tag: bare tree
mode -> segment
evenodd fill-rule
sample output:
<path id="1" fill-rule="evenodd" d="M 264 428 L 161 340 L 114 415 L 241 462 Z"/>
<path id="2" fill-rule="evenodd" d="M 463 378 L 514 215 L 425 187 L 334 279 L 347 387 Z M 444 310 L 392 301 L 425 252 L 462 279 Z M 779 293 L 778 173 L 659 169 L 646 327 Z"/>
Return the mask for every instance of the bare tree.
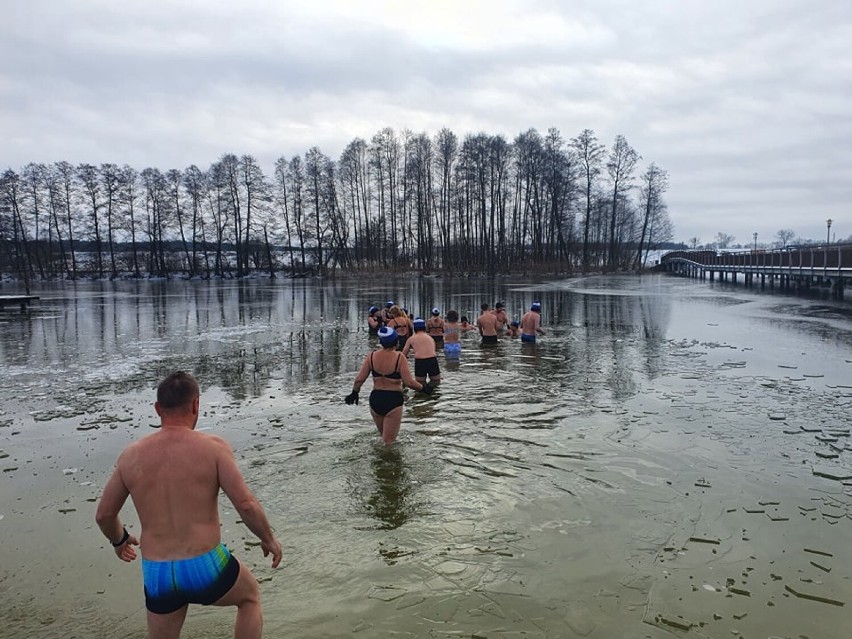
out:
<path id="1" fill-rule="evenodd" d="M 452 226 L 451 220 L 452 212 L 453 175 L 458 152 L 458 137 L 447 128 L 443 128 L 435 135 L 435 150 L 436 174 L 438 182 L 437 197 L 437 221 L 441 243 L 441 262 L 445 269 L 449 266 L 450 259 L 450 253 Z"/>
<path id="2" fill-rule="evenodd" d="M 332 199 L 328 190 L 330 186 L 329 176 L 331 160 L 321 152 L 318 147 L 312 147 L 305 155 L 305 169 L 307 202 L 311 205 L 310 211 L 315 243 L 316 257 L 316 267 L 321 272 L 326 265 L 324 250 L 327 238 L 327 234 L 331 226 L 332 214 Z"/>
<path id="3" fill-rule="evenodd" d="M 111 279 L 118 277 L 118 270 L 116 260 L 114 231 L 116 226 L 116 216 L 121 184 L 121 171 L 116 164 L 107 163 L 100 166 L 100 181 L 105 200 L 104 202 L 105 218 L 107 225 L 107 242 L 110 259 L 110 267 Z"/>
<path id="4" fill-rule="evenodd" d="M 98 169 L 92 164 L 80 164 L 77 168 L 77 176 L 82 186 L 84 195 L 89 206 L 89 216 L 95 247 L 96 270 L 98 277 L 103 278 L 104 274 L 103 261 L 103 241 L 100 224 L 101 195 Z"/>
<path id="5" fill-rule="evenodd" d="M 791 229 L 781 229 L 776 232 L 776 236 L 778 239 L 778 243 L 781 248 L 786 247 L 789 242 L 795 237 L 795 232 Z"/>
<path id="6" fill-rule="evenodd" d="M 616 230 L 618 207 L 626 191 L 631 188 L 632 176 L 633 171 L 638 161 L 641 157 L 628 143 L 625 137 L 621 135 L 617 135 L 609 156 L 606 166 L 612 188 L 611 193 L 611 208 L 610 217 L 608 262 L 611 266 L 615 266 L 617 262 L 617 256 L 616 252 L 617 240 Z"/>
<path id="7" fill-rule="evenodd" d="M 642 226 L 635 263 L 635 267 L 639 268 L 643 262 L 642 256 L 647 240 L 650 236 L 650 229 L 654 221 L 667 208 L 662 196 L 668 188 L 668 173 L 652 162 L 641 177 L 640 202 L 642 209 Z"/>
<path id="8" fill-rule="evenodd" d="M 42 222 L 46 208 L 44 201 L 44 186 L 46 175 L 46 167 L 42 164 L 30 163 L 23 167 L 20 175 L 21 193 L 21 208 L 20 215 L 26 208 L 28 216 L 32 220 L 33 238 L 32 254 L 41 279 L 45 279 L 45 272 L 43 256 L 42 235 L 47 235 L 47 252 L 43 255 L 49 262 L 51 246 L 50 237 L 51 226 L 47 224 L 47 233 L 42 233 L 44 226 Z"/>
<path id="9" fill-rule="evenodd" d="M 29 238 L 22 217 L 23 189 L 20 176 L 10 168 L 0 178 L 0 203 L 3 209 L 9 211 L 12 229 L 13 255 L 14 269 L 25 284 L 28 293 L 30 289 L 30 283 L 34 277 Z"/>
<path id="10" fill-rule="evenodd" d="M 338 162 L 338 177 L 342 187 L 341 196 L 344 201 L 348 203 L 353 237 L 354 259 L 358 262 L 370 261 L 375 258 L 373 246 L 373 222 L 370 212 L 369 189 L 368 148 L 366 141 L 361 138 L 355 138 L 344 150 Z"/>
<path id="11" fill-rule="evenodd" d="M 204 273 L 209 277 L 210 266 L 209 261 L 208 242 L 205 230 L 204 203 L 209 186 L 207 176 L 200 168 L 193 164 L 183 172 L 183 181 L 185 190 L 188 197 L 191 210 L 191 220 L 190 224 L 191 234 L 191 254 L 192 272 L 197 273 L 200 269 L 198 254 L 200 244 L 204 260 Z"/>
<path id="12" fill-rule="evenodd" d="M 380 249 L 385 264 L 394 262 L 398 256 L 400 243 L 399 230 L 398 192 L 399 166 L 401 151 L 400 143 L 393 129 L 387 126 L 371 138 L 370 154 L 371 162 L 374 169 L 378 189 L 379 205 L 378 217 L 382 242 Z"/>
<path id="13" fill-rule="evenodd" d="M 245 207 L 245 217 L 244 230 L 245 234 L 243 244 L 246 249 L 244 256 L 244 269 L 248 270 L 249 248 L 252 243 L 253 215 L 262 213 L 263 203 L 269 199 L 269 192 L 267 180 L 257 160 L 252 155 L 242 155 L 239 164 Z"/>
<path id="14" fill-rule="evenodd" d="M 138 249 L 137 232 L 139 228 L 139 222 L 136 216 L 137 184 L 138 175 L 137 171 L 128 165 L 124 165 L 119 172 L 119 181 L 120 185 L 119 202 L 124 207 L 125 213 L 120 223 L 125 233 L 129 235 L 131 247 L 131 256 L 130 267 L 135 277 L 141 277 L 141 271 L 138 256 Z"/>
<path id="15" fill-rule="evenodd" d="M 718 232 L 715 237 L 715 243 L 719 249 L 727 249 L 735 241 L 735 237 L 726 233 L 722 232 Z"/>
<path id="16" fill-rule="evenodd" d="M 67 236 L 69 244 L 70 264 L 70 278 L 75 281 L 77 275 L 77 267 L 76 248 L 74 236 L 75 224 L 72 204 L 75 192 L 75 167 L 68 162 L 60 161 L 53 166 L 53 170 L 59 183 L 62 214 L 67 231 Z"/>
<path id="17" fill-rule="evenodd" d="M 598 142 L 594 131 L 585 128 L 577 137 L 572 139 L 571 143 L 578 160 L 581 174 L 582 186 L 581 191 L 585 197 L 583 224 L 583 238 L 582 263 L 584 270 L 588 269 L 590 262 L 589 243 L 593 205 L 593 191 L 595 183 L 602 170 L 601 163 L 605 153 L 605 147 Z"/>
<path id="18" fill-rule="evenodd" d="M 56 234 L 59 250 L 61 271 L 64 277 L 66 276 L 71 277 L 72 275 L 68 261 L 63 235 L 65 228 L 62 192 L 62 186 L 58 175 L 53 166 L 47 169 L 45 176 L 45 185 L 47 189 L 49 213 L 49 225 L 54 231 L 48 235 Z M 56 274 L 56 270 L 52 270 L 52 275 Z"/>

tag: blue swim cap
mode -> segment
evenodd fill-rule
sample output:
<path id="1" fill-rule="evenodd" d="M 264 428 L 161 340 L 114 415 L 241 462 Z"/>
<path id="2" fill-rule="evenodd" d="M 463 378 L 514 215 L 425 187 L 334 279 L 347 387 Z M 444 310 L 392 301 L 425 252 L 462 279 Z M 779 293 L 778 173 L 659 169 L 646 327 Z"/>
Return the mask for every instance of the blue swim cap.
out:
<path id="1" fill-rule="evenodd" d="M 531 310 L 535 311 L 539 311 L 541 310 L 541 306 L 540 302 L 533 302 L 531 306 Z"/>
<path id="2" fill-rule="evenodd" d="M 512 321 L 511 324 L 512 327 L 517 327 L 519 326 L 519 322 L 516 320 L 514 321 Z"/>
<path id="3" fill-rule="evenodd" d="M 394 302 L 392 301 L 388 301 L 386 304 L 386 308 L 391 308 L 394 304 Z"/>
<path id="4" fill-rule="evenodd" d="M 398 333 L 392 328 L 385 326 L 378 331 L 379 340 L 383 347 L 395 346 L 398 342 Z"/>
<path id="5" fill-rule="evenodd" d="M 373 306 L 371 306 L 368 311 L 370 314 L 375 313 L 378 309 L 377 307 Z"/>
<path id="6" fill-rule="evenodd" d="M 413 327 L 415 331 L 425 330 L 426 328 L 426 321 L 420 318 L 416 318 L 413 322 Z"/>
<path id="7" fill-rule="evenodd" d="M 436 316 L 440 314 L 440 312 L 439 308 L 436 307 L 432 309 L 431 313 Z"/>

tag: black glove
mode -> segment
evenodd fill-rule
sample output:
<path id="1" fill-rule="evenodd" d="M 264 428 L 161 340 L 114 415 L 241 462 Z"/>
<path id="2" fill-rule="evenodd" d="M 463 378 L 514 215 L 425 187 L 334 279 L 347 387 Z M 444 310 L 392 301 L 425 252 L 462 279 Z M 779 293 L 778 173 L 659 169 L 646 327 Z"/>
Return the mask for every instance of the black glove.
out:
<path id="1" fill-rule="evenodd" d="M 348 395 L 346 396 L 344 400 L 347 405 L 358 404 L 359 402 L 359 391 L 353 391 Z"/>
<path id="2" fill-rule="evenodd" d="M 435 389 L 435 387 L 429 383 L 423 383 L 421 391 L 427 395 L 431 395 Z"/>

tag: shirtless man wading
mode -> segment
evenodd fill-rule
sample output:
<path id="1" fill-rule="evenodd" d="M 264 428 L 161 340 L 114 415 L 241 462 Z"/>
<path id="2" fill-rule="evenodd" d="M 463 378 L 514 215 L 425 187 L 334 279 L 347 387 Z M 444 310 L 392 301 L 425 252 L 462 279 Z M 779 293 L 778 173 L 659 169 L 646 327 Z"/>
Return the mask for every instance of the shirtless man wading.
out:
<path id="1" fill-rule="evenodd" d="M 521 341 L 527 343 L 535 343 L 536 339 L 536 334 L 545 335 L 545 331 L 541 327 L 541 304 L 538 302 L 533 302 L 529 311 L 525 313 L 520 322 L 521 334 Z"/>
<path id="2" fill-rule="evenodd" d="M 242 477 L 229 444 L 220 437 L 194 431 L 199 415 L 200 390 L 196 380 L 188 373 L 178 372 L 167 377 L 158 387 L 155 409 L 161 420 L 161 430 L 130 445 L 122 452 L 100 499 L 96 516 L 97 525 L 112 544 L 118 557 L 128 563 L 136 558 L 136 544 L 141 547 L 149 638 L 178 638 L 190 603 L 238 607 L 234 635 L 238 639 L 256 639 L 262 636 L 263 621 L 257 581 L 249 569 L 232 555 L 221 542 L 218 500 L 220 488 L 227 495 L 245 524 L 260 540 L 264 556 L 272 555 L 272 567 L 278 567 L 282 551 L 263 510 Z M 119 514 L 128 496 L 132 498 L 142 529 L 139 540 L 122 526 Z"/>
<path id="3" fill-rule="evenodd" d="M 477 325 L 482 339 L 481 344 L 496 344 L 498 341 L 497 328 L 498 330 L 498 320 L 494 313 L 490 311 L 487 303 L 481 304 L 481 313 L 477 320 Z"/>

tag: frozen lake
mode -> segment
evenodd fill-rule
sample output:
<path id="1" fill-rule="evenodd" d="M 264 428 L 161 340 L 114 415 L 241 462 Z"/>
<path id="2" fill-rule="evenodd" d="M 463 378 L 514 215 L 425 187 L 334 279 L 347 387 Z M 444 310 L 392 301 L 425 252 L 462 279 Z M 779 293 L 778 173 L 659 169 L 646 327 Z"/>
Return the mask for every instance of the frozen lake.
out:
<path id="1" fill-rule="evenodd" d="M 697 637 L 848 637 L 852 588 L 852 449 L 848 416 L 852 407 L 852 303 L 794 297 L 653 275 L 534 281 L 364 278 L 360 281 L 126 282 L 46 286 L 30 313 L 0 312 L 0 560 L 0 637 L 145 637 L 141 566 L 119 563 L 94 524 L 95 501 L 120 449 L 155 425 L 154 388 L 166 373 L 182 368 L 196 374 L 203 388 L 200 427 L 227 437 L 286 550 L 281 568 L 273 571 L 225 499 L 222 539 L 260 578 L 268 637 L 591 637 L 600 639 L 666 637 L 686 626 Z M 375 345 L 366 334 L 365 311 L 389 298 L 424 316 L 434 306 L 475 317 L 480 303 L 502 301 L 516 320 L 534 299 L 542 301 L 545 336 L 532 348 L 507 339 L 488 349 L 468 334 L 458 363 L 441 362 L 445 381 L 432 398 L 408 392 L 399 443 L 386 450 L 380 443 L 366 407 L 342 404 L 363 357 Z M 234 612 L 196 607 L 190 610 L 183 637 L 230 637 Z M 137 527 L 129 503 L 122 518 Z"/>

